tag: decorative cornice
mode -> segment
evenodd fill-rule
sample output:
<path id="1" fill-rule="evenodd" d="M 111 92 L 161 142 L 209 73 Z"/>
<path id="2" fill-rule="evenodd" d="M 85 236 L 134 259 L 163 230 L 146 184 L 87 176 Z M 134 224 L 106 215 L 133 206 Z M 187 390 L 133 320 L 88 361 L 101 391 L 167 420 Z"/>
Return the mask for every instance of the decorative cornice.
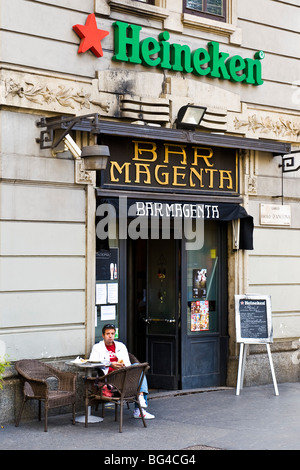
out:
<path id="1" fill-rule="evenodd" d="M 75 106 L 74 102 L 79 104 L 80 109 L 90 109 L 90 93 L 85 93 L 82 88 L 80 92 L 74 92 L 73 87 L 68 88 L 63 85 L 59 85 L 57 89 L 51 88 L 47 85 L 25 81 L 23 83 L 19 83 L 10 78 L 10 79 L 5 80 L 5 97 L 12 94 L 12 97 L 18 96 L 20 98 L 26 98 L 27 100 L 40 105 L 56 102 L 64 107 L 69 107 L 75 110 Z"/>
<path id="2" fill-rule="evenodd" d="M 95 185 L 95 177 L 94 172 L 89 171 L 85 170 L 84 164 L 82 160 L 83 159 L 76 159 L 75 162 L 75 180 L 76 184 L 91 184 Z"/>
<path id="3" fill-rule="evenodd" d="M 258 117 L 257 114 L 249 115 L 247 120 L 240 119 L 237 117 L 234 118 L 234 126 L 235 130 L 239 130 L 245 127 L 248 132 L 252 132 L 254 134 L 266 134 L 271 133 L 278 137 L 291 137 L 298 138 L 300 135 L 300 121 L 293 122 L 293 121 L 279 117 L 278 119 L 273 119 L 267 115 L 264 117 L 262 116 Z"/>
<path id="4" fill-rule="evenodd" d="M 81 111 L 91 110 L 93 112 L 99 112 L 99 107 L 103 113 L 107 114 L 110 110 L 112 98 L 99 93 L 95 82 L 87 83 L 78 82 L 54 77 L 48 77 L 32 74 L 3 70 L 1 73 L 1 104 L 53 112 L 59 112 L 75 114 L 81 114 Z"/>

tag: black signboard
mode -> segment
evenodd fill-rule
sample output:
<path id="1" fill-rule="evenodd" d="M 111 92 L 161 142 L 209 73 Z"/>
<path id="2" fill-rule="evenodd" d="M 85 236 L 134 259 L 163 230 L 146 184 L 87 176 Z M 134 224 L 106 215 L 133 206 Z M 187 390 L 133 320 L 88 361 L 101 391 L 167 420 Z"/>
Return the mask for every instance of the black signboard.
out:
<path id="1" fill-rule="evenodd" d="M 103 175 L 102 188 L 139 190 L 146 191 L 183 192 L 199 194 L 216 192 L 217 194 L 238 195 L 239 191 L 239 158 L 236 149 L 226 148 L 197 146 L 197 145 L 156 141 L 137 140 L 119 137 L 118 138 L 105 136 L 102 143 L 110 147 L 110 158 L 106 169 Z"/>
<path id="2" fill-rule="evenodd" d="M 269 343 L 273 341 L 272 323 L 271 314 L 271 301 L 270 296 L 262 295 L 252 295 L 246 296 L 236 295 L 235 298 L 236 320 L 236 326 L 237 342 L 246 343 Z"/>

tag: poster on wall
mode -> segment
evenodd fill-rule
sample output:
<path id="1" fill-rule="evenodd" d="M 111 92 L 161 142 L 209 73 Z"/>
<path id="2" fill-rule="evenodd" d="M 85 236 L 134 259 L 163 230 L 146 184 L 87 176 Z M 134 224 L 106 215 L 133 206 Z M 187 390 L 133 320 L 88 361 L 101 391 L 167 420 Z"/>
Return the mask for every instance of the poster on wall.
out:
<path id="1" fill-rule="evenodd" d="M 206 298 L 206 293 L 207 273 L 207 269 L 200 268 L 198 269 L 193 269 L 193 298 Z"/>
<path id="2" fill-rule="evenodd" d="M 209 302 L 206 300 L 202 301 L 195 301 L 191 302 L 191 331 L 202 331 L 209 330 Z"/>
<path id="3" fill-rule="evenodd" d="M 102 281 L 116 280 L 119 278 L 118 271 L 119 271 L 118 266 L 118 259 L 119 257 L 118 248 L 112 248 L 107 251 L 101 251 L 96 253 L 96 281 Z"/>

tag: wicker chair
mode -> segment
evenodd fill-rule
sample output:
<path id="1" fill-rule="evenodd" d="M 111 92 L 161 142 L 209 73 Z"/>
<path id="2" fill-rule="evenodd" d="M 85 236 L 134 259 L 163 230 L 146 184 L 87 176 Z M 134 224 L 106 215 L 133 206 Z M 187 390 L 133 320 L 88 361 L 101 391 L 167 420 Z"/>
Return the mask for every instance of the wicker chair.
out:
<path id="1" fill-rule="evenodd" d="M 136 356 L 129 352 L 128 353 L 131 364 L 136 364 L 141 362 L 136 358 Z"/>
<path id="2" fill-rule="evenodd" d="M 149 363 L 142 363 L 119 369 L 99 378 L 91 377 L 86 377 L 85 421 L 85 426 L 88 427 L 88 406 L 102 402 L 102 417 L 103 415 L 105 402 L 110 402 L 115 404 L 115 421 L 117 421 L 117 407 L 120 406 L 120 415 L 119 432 L 122 432 L 123 424 L 123 404 L 126 403 L 128 404 L 133 402 L 137 404 L 140 410 L 144 427 L 147 427 L 138 398 L 142 381 L 146 372 L 149 368 Z M 114 396 L 108 396 L 104 395 L 107 384 L 114 387 Z"/>
<path id="3" fill-rule="evenodd" d="M 45 407 L 45 416 L 44 431 L 47 432 L 48 416 L 48 410 L 54 408 L 68 405 L 72 405 L 73 424 L 75 424 L 75 406 L 76 374 L 61 371 L 43 362 L 36 360 L 21 360 L 15 363 L 15 367 L 23 383 L 23 400 L 16 422 L 16 426 L 19 426 L 21 417 L 25 403 L 29 400 L 39 400 L 39 420 L 41 420 L 41 401 L 44 401 Z M 47 379 L 55 377 L 57 385 L 55 390 L 50 389 Z"/>

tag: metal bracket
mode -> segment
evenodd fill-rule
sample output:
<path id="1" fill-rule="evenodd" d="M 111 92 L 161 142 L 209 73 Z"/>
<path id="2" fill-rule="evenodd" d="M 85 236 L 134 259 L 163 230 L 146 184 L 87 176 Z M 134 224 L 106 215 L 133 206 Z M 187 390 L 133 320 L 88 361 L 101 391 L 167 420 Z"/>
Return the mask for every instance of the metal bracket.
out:
<path id="1" fill-rule="evenodd" d="M 295 161 L 294 157 L 291 156 L 287 157 L 282 156 L 282 164 L 279 164 L 279 168 L 282 168 L 282 173 L 294 172 L 299 170 L 300 168 L 300 164 L 299 166 L 295 168 Z M 299 151 L 295 151 L 297 152 L 290 152 L 293 153 L 299 153 Z"/>
<path id="2" fill-rule="evenodd" d="M 281 174 L 281 184 L 282 188 L 281 195 L 276 196 L 272 196 L 272 198 L 281 198 L 282 200 L 282 204 L 283 206 L 284 196 L 284 187 L 283 183 L 284 179 L 283 177 L 284 173 L 296 172 L 300 169 L 300 165 L 297 167 L 295 167 L 295 159 L 294 157 L 289 155 L 290 156 L 281 155 L 282 163 L 277 166 L 282 169 Z M 299 150 L 295 150 L 297 151 L 291 151 L 290 154 L 300 153 Z"/>
<path id="3" fill-rule="evenodd" d="M 52 149 L 58 146 L 63 139 L 72 129 L 86 132 L 90 132 L 93 134 L 100 134 L 100 114 L 95 113 L 93 114 L 78 116 L 63 116 L 48 118 L 43 117 L 35 124 L 40 128 L 46 128 L 46 130 L 41 130 L 40 135 L 41 136 L 35 140 L 40 144 L 40 149 Z M 54 142 L 54 131 L 61 129 L 64 131 L 57 141 Z"/>

